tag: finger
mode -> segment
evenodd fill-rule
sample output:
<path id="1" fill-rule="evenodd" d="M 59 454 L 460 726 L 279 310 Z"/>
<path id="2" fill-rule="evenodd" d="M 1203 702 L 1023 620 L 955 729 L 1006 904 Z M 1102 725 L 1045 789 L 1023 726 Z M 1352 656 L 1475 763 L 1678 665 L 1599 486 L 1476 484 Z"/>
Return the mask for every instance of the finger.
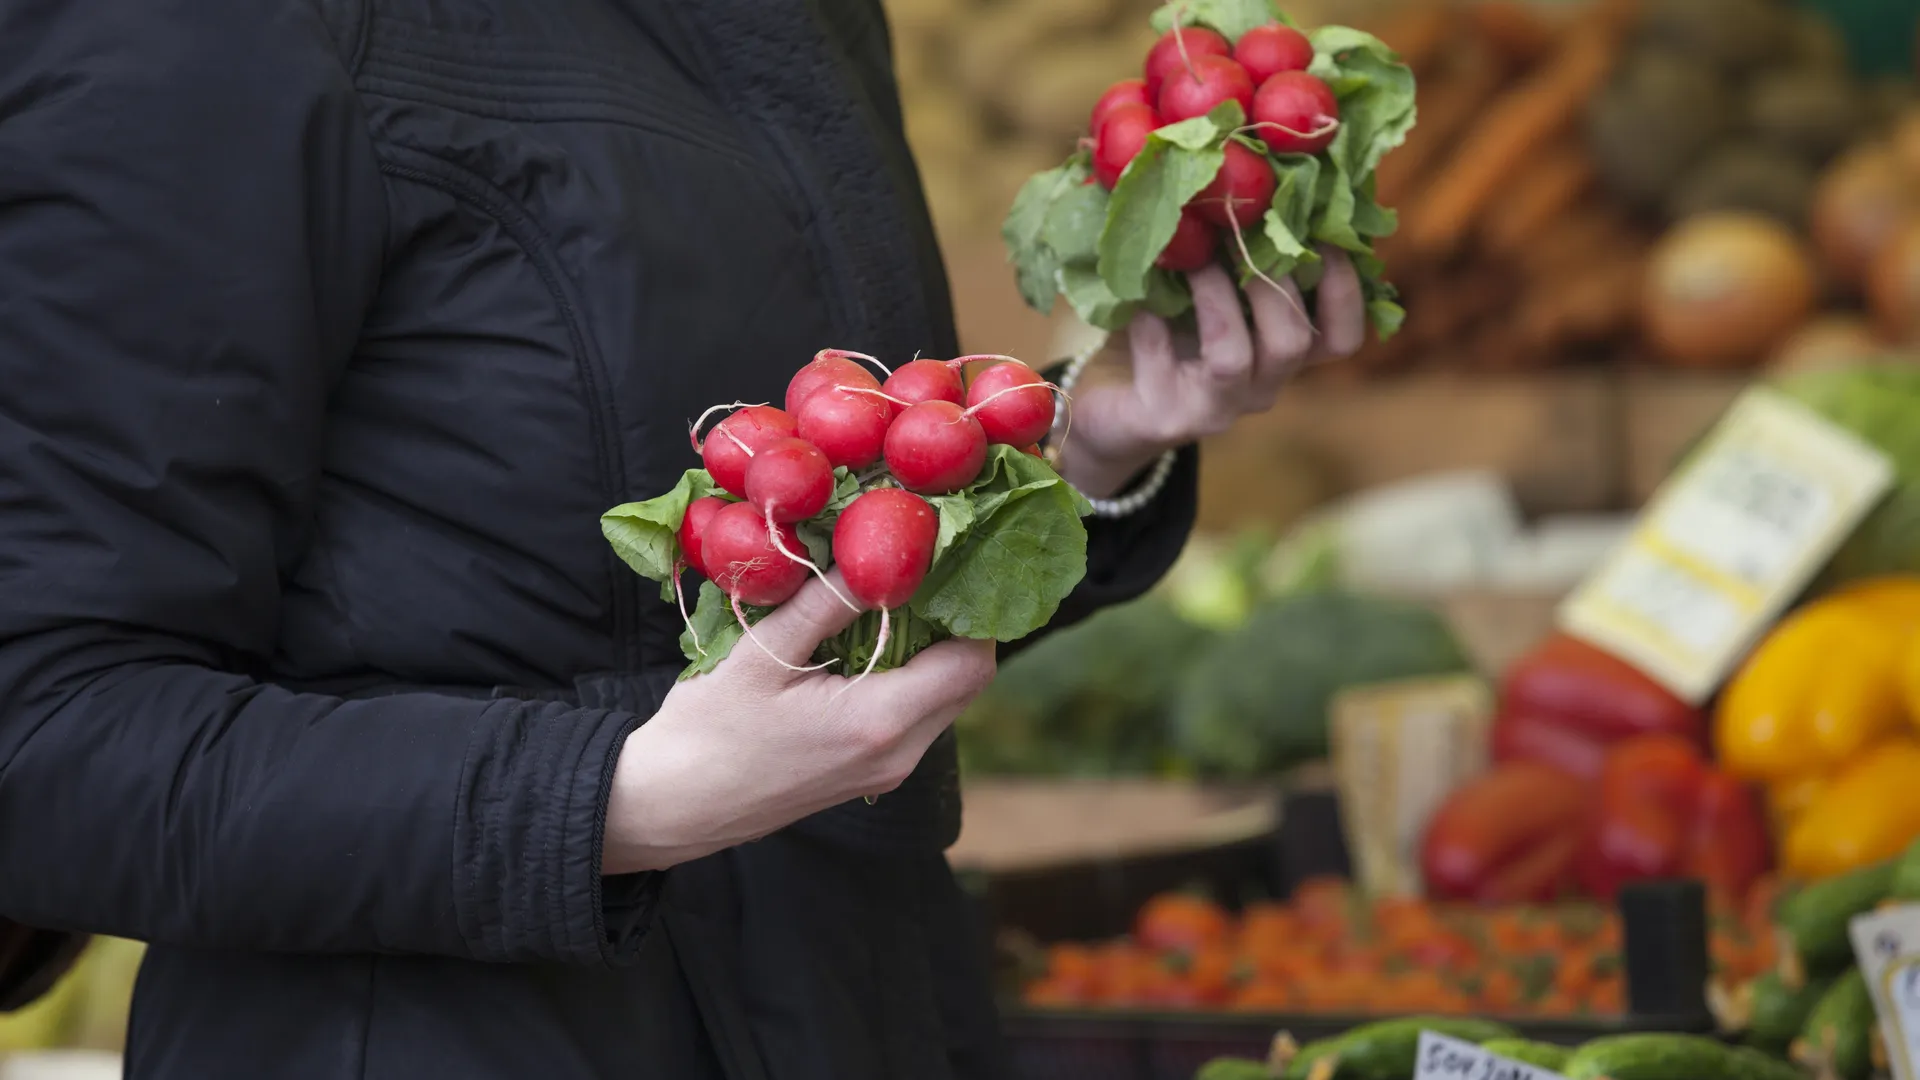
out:
<path id="1" fill-rule="evenodd" d="M 1325 271 L 1318 293 L 1317 310 L 1321 354 L 1337 357 L 1352 356 L 1365 341 L 1365 303 L 1357 271 L 1346 253 L 1330 248 L 1322 248 Z"/>
<path id="2" fill-rule="evenodd" d="M 885 714 L 899 718 L 909 730 L 909 743 L 924 735 L 928 743 L 988 686 L 996 671 L 996 645 L 991 641 L 955 638 L 932 645 L 914 656 L 905 666 L 874 676 L 876 700 Z"/>
<path id="3" fill-rule="evenodd" d="M 1248 297 L 1258 342 L 1253 380 L 1257 392 L 1273 388 L 1304 363 L 1314 347 L 1315 330 L 1309 318 L 1297 284 L 1290 278 L 1285 278 L 1277 289 L 1265 282 L 1256 281 L 1249 286 Z"/>
<path id="4" fill-rule="evenodd" d="M 838 568 L 826 574 L 833 588 L 816 576 L 792 597 L 752 627 L 753 636 L 773 659 L 797 667 L 810 665 L 812 655 L 819 644 L 850 626 L 859 615 L 842 597 L 850 598 Z M 743 645 L 747 656 L 757 662 L 770 663 L 769 658 L 749 642 L 741 642 L 733 652 L 740 653 Z"/>
<path id="5" fill-rule="evenodd" d="M 1141 311 L 1132 319 L 1128 329 L 1131 360 L 1135 382 L 1148 392 L 1149 399 L 1164 392 L 1175 375 L 1175 356 L 1171 329 L 1166 321 L 1146 311 Z"/>
<path id="6" fill-rule="evenodd" d="M 1239 291 L 1229 274 L 1220 266 L 1211 266 L 1189 275 L 1201 345 L 1201 358 L 1208 375 L 1215 384 L 1233 386 L 1243 384 L 1251 375 L 1254 360 L 1252 340 L 1239 301 Z"/>

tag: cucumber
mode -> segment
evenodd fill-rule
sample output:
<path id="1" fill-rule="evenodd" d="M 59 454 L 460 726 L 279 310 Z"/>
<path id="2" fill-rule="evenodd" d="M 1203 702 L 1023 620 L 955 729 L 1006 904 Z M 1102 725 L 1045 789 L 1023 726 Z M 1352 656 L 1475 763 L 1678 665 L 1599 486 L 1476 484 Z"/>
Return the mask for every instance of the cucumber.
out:
<path id="1" fill-rule="evenodd" d="M 1571 1053 L 1570 1048 L 1522 1039 L 1510 1039 L 1502 1038 L 1489 1040 L 1481 1044 L 1483 1050 L 1506 1059 L 1551 1070 L 1557 1072 L 1563 1068 Z"/>
<path id="2" fill-rule="evenodd" d="M 1916 839 L 1898 859 L 1890 882 L 1889 899 L 1909 902 L 1920 901 L 1920 839 Z"/>
<path id="3" fill-rule="evenodd" d="M 1709 1037 L 1678 1034 L 1624 1034 L 1597 1038 L 1579 1047 L 1570 1055 L 1560 1073 L 1569 1080 L 1756 1080 L 1752 1059 L 1728 1045 Z"/>
<path id="4" fill-rule="evenodd" d="M 1789 985 L 1796 985 L 1801 979 L 1839 973 L 1853 961 L 1848 922 L 1856 915 L 1872 910 L 1889 894 L 1897 861 L 1888 860 L 1805 886 L 1782 903 L 1776 920 L 1787 938 L 1790 967 L 1784 971 Z M 1797 959 L 1797 970 L 1790 964 Z"/>
<path id="5" fill-rule="evenodd" d="M 1781 1056 L 1767 1053 L 1750 1047 L 1738 1047 L 1733 1050 L 1732 1062 L 1733 1070 L 1732 1075 L 1744 1080 L 1806 1080 L 1804 1074 Z"/>
<path id="6" fill-rule="evenodd" d="M 1417 1063 L 1419 1037 L 1423 1029 L 1477 1044 L 1494 1039 L 1518 1037 L 1513 1029 L 1497 1022 L 1458 1017 L 1417 1016 L 1365 1024 L 1338 1036 L 1305 1044 L 1285 1062 L 1279 1080 L 1307 1080 L 1322 1059 L 1335 1058 L 1335 1069 L 1324 1077 L 1314 1075 L 1314 1080 L 1406 1080 L 1413 1075 Z"/>
<path id="7" fill-rule="evenodd" d="M 1829 976 L 1810 980 L 1797 989 L 1788 986 L 1778 972 L 1770 971 L 1759 976 L 1750 983 L 1751 1011 L 1747 1024 L 1746 1042 L 1754 1048 L 1775 1054 L 1784 1053 L 1803 1028 L 1821 998 L 1834 981 Z"/>
<path id="8" fill-rule="evenodd" d="M 1826 1080 L 1864 1080 L 1872 1074 L 1873 1040 L 1876 1018 L 1869 987 L 1857 966 L 1837 978 L 1815 1006 L 1800 1034 L 1793 1042 L 1791 1056 L 1796 1063 L 1814 1070 Z"/>
<path id="9" fill-rule="evenodd" d="M 1219 1058 L 1204 1064 L 1193 1080 L 1270 1080 L 1271 1075 L 1265 1063 L 1245 1059 L 1231 1058 Z"/>

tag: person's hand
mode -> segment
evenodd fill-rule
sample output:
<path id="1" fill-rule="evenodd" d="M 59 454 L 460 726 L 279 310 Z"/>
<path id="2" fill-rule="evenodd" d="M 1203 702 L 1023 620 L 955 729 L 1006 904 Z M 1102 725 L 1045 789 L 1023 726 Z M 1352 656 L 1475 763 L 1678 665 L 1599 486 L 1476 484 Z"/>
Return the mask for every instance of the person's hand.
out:
<path id="1" fill-rule="evenodd" d="M 996 670 L 993 642 L 951 639 L 926 649 L 901 668 L 854 680 L 831 670 L 798 672 L 776 663 L 805 666 L 818 645 L 850 624 L 857 615 L 816 579 L 752 628 L 765 651 L 743 637 L 712 673 L 676 685 L 655 715 L 629 736 L 618 760 L 608 810 L 603 872 L 609 874 L 661 869 L 765 836 L 800 819 L 856 797 L 891 791 L 905 781 L 933 741 L 987 685 Z"/>
<path id="2" fill-rule="evenodd" d="M 1257 279 L 1246 289 L 1253 327 L 1243 315 L 1236 285 L 1227 271 L 1216 265 L 1188 275 L 1195 303 L 1198 343 L 1176 341 L 1168 322 L 1143 311 L 1128 327 L 1133 372 L 1131 383 L 1087 387 L 1074 393 L 1071 430 L 1060 454 L 1059 471 L 1078 490 L 1093 498 L 1109 498 L 1164 451 L 1226 430 L 1243 415 L 1271 409 L 1287 377 L 1311 362 L 1350 355 L 1365 341 L 1364 302 L 1355 268 L 1344 253 L 1324 248 L 1325 275 L 1318 291 L 1316 319 L 1309 318 L 1297 286 L 1288 278 L 1279 290 Z"/>

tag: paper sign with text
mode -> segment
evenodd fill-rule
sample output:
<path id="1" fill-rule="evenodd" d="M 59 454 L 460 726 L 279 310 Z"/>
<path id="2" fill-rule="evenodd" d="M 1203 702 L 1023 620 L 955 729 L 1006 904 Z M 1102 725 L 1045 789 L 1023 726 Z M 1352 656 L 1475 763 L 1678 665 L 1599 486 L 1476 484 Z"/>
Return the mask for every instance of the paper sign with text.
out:
<path id="1" fill-rule="evenodd" d="M 1640 516 L 1632 535 L 1560 606 L 1559 627 L 1623 658 L 1691 703 L 1704 702 L 1791 599 L 1801 591 L 1894 483 L 1893 465 L 1882 452 L 1802 406 L 1766 388 L 1753 388 L 1740 397 L 1680 470 L 1662 484 Z"/>
<path id="2" fill-rule="evenodd" d="M 1871 992 L 1887 1053 L 1889 1068 L 1895 1080 L 1920 1080 L 1920 905 L 1906 904 L 1860 915 L 1850 921 L 1849 932 L 1858 964 Z"/>
<path id="3" fill-rule="evenodd" d="M 1547 1069 L 1491 1054 L 1475 1044 L 1429 1031 L 1421 1031 L 1414 1080 L 1565 1080 L 1559 1074 Z"/>

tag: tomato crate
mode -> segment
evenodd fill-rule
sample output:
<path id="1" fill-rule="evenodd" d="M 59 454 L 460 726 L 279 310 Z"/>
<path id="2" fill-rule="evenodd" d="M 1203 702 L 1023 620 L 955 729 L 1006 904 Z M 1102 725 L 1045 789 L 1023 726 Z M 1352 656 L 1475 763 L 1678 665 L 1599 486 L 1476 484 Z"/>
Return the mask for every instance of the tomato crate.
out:
<path id="1" fill-rule="evenodd" d="M 1102 942 L 1128 933 L 1136 912 L 1156 895 L 1198 884 L 1231 911 L 1250 901 L 1287 899 L 1295 888 L 1317 878 L 1346 876 L 1348 860 L 1340 836 L 1337 802 L 1325 793 L 1294 793 L 1286 798 L 1278 829 L 1264 837 L 1176 853 L 1123 859 L 1093 860 L 974 880 L 983 926 L 991 933 L 1006 980 L 1002 1011 L 1017 1080 L 1190 1080 L 1204 1062 L 1220 1056 L 1263 1058 L 1279 1031 L 1301 1042 L 1342 1032 L 1360 1024 L 1424 1010 L 1385 1002 L 1369 1016 L 1345 1011 L 1091 1006 L 1086 1004 L 1028 1005 L 1020 996 L 1020 971 L 1035 954 L 1059 942 Z M 1693 880 L 1642 883 L 1623 890 L 1616 905 L 1618 1010 L 1577 1016 L 1520 1015 L 1505 1021 L 1528 1038 L 1568 1044 L 1620 1031 L 1711 1032 L 1715 1027 L 1704 996 L 1709 969 L 1709 925 L 1703 887 Z M 1475 1014 L 1498 1015 L 1502 1010 L 1471 1009 Z"/>

